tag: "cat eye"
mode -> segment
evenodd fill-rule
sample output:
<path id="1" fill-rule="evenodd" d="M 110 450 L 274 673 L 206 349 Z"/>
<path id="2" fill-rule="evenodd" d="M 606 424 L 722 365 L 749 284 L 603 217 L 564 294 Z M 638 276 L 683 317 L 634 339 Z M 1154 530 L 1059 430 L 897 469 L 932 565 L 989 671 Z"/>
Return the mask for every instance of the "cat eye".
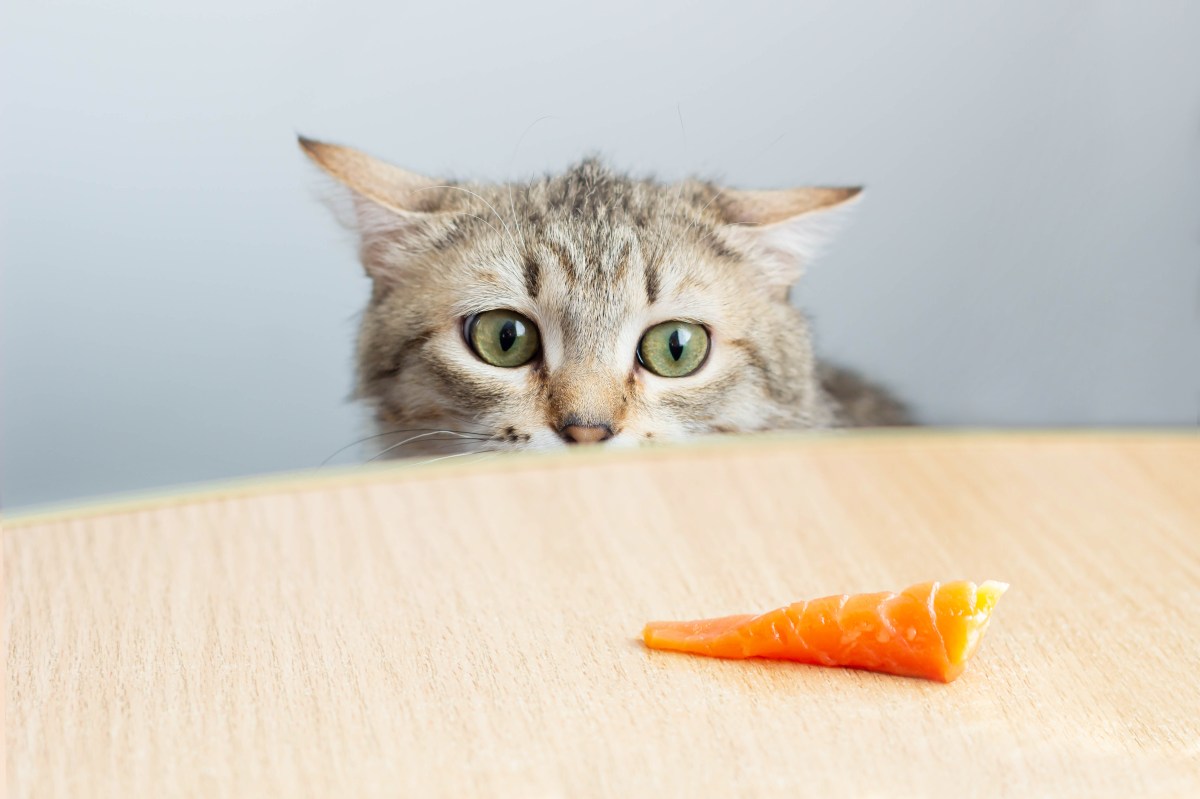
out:
<path id="1" fill-rule="evenodd" d="M 645 332 L 638 346 L 637 355 L 639 362 L 648 370 L 660 376 L 672 378 L 690 375 L 702 367 L 709 351 L 709 339 L 706 329 L 700 325 L 676 320 L 655 325 Z"/>
<path id="2" fill-rule="evenodd" d="M 480 359 L 491 365 L 504 368 L 515 368 L 528 363 L 539 352 L 540 340 L 536 326 L 525 316 L 510 310 L 492 310 L 471 316 L 466 323 L 465 330 L 466 338 L 471 348 Z"/>

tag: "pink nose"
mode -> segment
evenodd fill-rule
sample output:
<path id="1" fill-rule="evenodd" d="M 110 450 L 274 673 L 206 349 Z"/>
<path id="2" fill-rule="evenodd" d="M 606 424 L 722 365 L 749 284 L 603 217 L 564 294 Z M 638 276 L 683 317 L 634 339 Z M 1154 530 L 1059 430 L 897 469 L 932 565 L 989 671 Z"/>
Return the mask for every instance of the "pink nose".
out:
<path id="1" fill-rule="evenodd" d="M 604 424 L 572 424 L 559 429 L 559 435 L 569 444 L 584 444 L 597 443 L 611 438 L 613 433 L 610 427 Z"/>

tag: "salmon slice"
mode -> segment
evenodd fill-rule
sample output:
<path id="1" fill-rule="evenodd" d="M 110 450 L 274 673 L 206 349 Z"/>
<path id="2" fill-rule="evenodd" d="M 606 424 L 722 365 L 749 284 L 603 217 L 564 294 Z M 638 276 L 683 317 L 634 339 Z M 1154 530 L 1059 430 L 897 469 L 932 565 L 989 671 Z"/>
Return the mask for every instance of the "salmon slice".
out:
<path id="1" fill-rule="evenodd" d="M 978 646 L 997 602 L 1009 585 L 989 580 L 978 586 L 968 580 L 944 583 L 929 582 L 913 585 L 899 592 L 832 596 L 797 603 L 759 615 L 741 615 L 687 622 L 651 622 L 644 627 L 643 638 L 647 647 L 722 658 L 772 658 L 822 665 L 858 668 L 895 675 L 919 677 L 948 683 L 957 678 Z"/>

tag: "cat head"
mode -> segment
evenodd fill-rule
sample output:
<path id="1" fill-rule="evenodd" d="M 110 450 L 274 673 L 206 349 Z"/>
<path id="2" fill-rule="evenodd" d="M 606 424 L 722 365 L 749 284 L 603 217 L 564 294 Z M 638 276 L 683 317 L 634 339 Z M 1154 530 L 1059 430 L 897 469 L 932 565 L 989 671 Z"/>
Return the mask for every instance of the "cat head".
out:
<path id="1" fill-rule="evenodd" d="M 432 179 L 397 168 L 351 149 L 301 138 L 301 147 L 315 163 L 349 190 L 362 262 L 374 285 L 358 342 L 358 396 L 373 405 L 381 432 L 395 431 L 396 454 L 552 447 L 598 442 L 619 446 L 711 433 L 829 425 L 832 415 L 819 386 L 806 319 L 788 303 L 789 290 L 860 190 L 856 188 L 803 188 L 775 191 L 734 190 L 699 181 L 668 184 L 616 174 L 592 159 L 561 173 L 524 184 L 472 184 Z"/>

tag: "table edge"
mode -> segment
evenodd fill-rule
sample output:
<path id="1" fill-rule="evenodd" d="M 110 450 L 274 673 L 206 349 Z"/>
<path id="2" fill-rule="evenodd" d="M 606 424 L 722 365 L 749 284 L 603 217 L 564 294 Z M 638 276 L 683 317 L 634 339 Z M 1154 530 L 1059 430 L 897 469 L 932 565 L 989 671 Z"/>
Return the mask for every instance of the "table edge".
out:
<path id="1" fill-rule="evenodd" d="M 732 449 L 768 451 L 792 445 L 819 446 L 849 441 L 879 445 L 907 443 L 919 438 L 934 443 L 960 443 L 971 439 L 990 442 L 1018 438 L 1054 441 L 1091 441 L 1140 439 L 1200 443 L 1200 428 L 944 428 L 910 427 L 896 428 L 793 431 L 708 436 L 687 441 L 624 449 L 588 448 L 504 453 L 505 468 L 562 464 L 581 465 L 594 462 L 707 455 Z M 4 532 L 36 525 L 184 505 L 203 501 L 309 490 L 318 487 L 340 487 L 390 481 L 485 473 L 495 468 L 498 460 L 446 461 L 411 459 L 277 472 L 80 499 L 0 513 Z"/>

